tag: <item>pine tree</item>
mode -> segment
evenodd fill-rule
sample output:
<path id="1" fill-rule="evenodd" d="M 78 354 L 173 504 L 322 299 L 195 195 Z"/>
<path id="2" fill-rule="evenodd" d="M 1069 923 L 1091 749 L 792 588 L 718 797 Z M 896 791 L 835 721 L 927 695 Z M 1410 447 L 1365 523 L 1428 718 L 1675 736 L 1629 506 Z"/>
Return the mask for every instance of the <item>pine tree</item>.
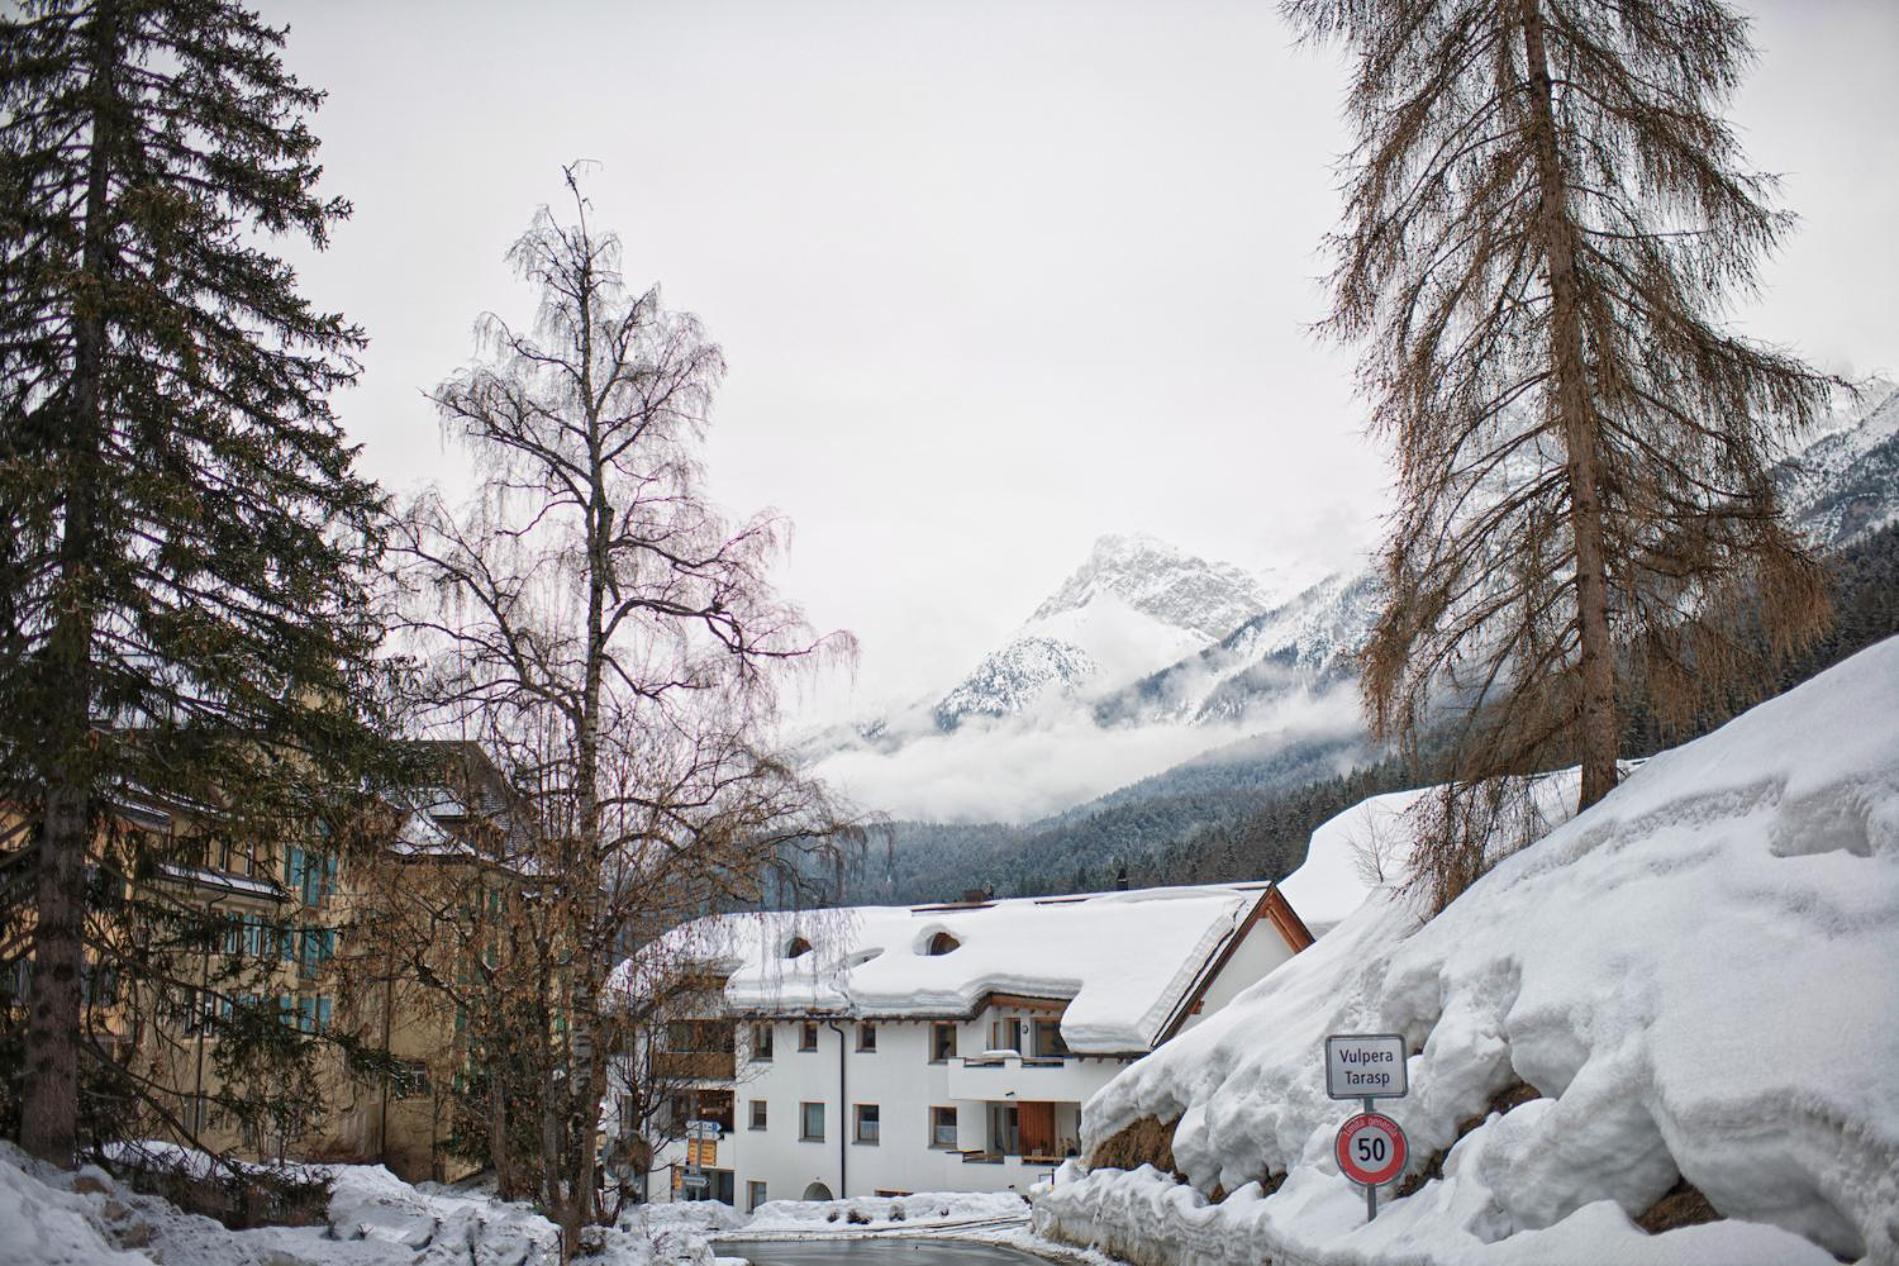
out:
<path id="1" fill-rule="evenodd" d="M 292 233 L 320 248 L 348 204 L 317 195 L 316 140 L 303 121 L 322 99 L 282 68 L 283 35 L 231 0 L 39 0 L 0 20 L 0 489 L 7 536 L 0 563 L 0 798 L 26 809 L 19 838 L 32 867 L 31 911 L 12 920 L 31 929 L 33 970 L 24 1057 L 23 1143 L 33 1154 L 69 1164 L 76 1148 L 82 1062 L 104 1058 L 81 1024 L 89 867 L 113 881 L 161 862 L 147 841 L 101 851 L 123 796 L 144 792 L 192 802 L 201 828 L 228 838 L 296 839 L 338 816 L 377 740 L 368 713 L 381 628 L 363 585 L 378 551 L 379 491 L 359 476 L 326 397 L 355 376 L 361 331 L 304 301 L 269 238 Z"/>
<path id="2" fill-rule="evenodd" d="M 1615 786 L 1622 700 L 1635 680 L 1661 711 L 1679 718 L 1751 677 L 1825 627 L 1825 578 L 1780 519 L 1770 470 L 1779 445 L 1826 403 L 1832 384 L 1787 354 L 1723 332 L 1717 317 L 1791 221 L 1771 206 L 1772 178 L 1741 171 L 1737 141 L 1718 111 L 1751 57 L 1745 21 L 1716 0 L 1286 0 L 1284 10 L 1309 38 L 1343 40 L 1355 57 L 1348 109 L 1358 140 L 1348 171 L 1346 226 L 1336 237 L 1330 333 L 1363 343 L 1360 379 L 1377 433 L 1394 440 L 1401 500 L 1383 557 L 1388 598 L 1366 654 L 1364 687 L 1375 730 L 1414 744 L 1448 707 L 1464 715 L 1449 772 L 1460 784 L 1580 759 L 1584 807 Z"/>

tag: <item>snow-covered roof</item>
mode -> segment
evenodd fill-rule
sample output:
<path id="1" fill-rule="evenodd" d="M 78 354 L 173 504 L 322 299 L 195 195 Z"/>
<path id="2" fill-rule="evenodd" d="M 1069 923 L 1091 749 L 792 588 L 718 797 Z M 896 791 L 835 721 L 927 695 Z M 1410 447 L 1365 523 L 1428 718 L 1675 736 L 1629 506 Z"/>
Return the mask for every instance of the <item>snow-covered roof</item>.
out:
<path id="1" fill-rule="evenodd" d="M 850 908 L 838 910 L 714 916 L 678 928 L 662 956 L 684 958 L 727 978 L 723 994 L 730 1009 L 743 1014 L 834 1014 L 878 1018 L 971 1015 L 991 993 L 1068 1000 L 1061 1024 L 1065 1043 L 1078 1054 L 1149 1050 L 1163 1037 L 1169 1021 L 1268 891 L 1268 884 L 1164 888 L 1062 897 L 1009 899 L 968 905 Z M 635 988 L 636 965 L 624 962 L 615 977 L 617 988 Z M 932 943 L 943 932 L 955 946 L 933 956 Z"/>

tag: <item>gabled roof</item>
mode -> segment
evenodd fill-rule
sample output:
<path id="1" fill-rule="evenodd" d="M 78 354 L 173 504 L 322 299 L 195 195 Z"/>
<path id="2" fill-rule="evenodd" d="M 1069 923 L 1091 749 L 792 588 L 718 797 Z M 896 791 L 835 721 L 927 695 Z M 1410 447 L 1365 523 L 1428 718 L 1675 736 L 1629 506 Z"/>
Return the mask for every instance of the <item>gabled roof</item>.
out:
<path id="1" fill-rule="evenodd" d="M 847 908 L 839 910 L 712 916 L 678 928 L 655 952 L 698 963 L 726 977 L 724 1001 L 736 1013 L 768 1015 L 832 1014 L 871 1018 L 959 1017 L 974 1014 L 992 994 L 1066 1001 L 1061 1033 L 1072 1051 L 1100 1054 L 1146 1051 L 1165 1038 L 1193 994 L 1204 989 L 1237 942 L 1269 906 L 1270 884 L 1166 888 L 944 906 Z M 616 986 L 629 989 L 636 973 L 629 962 L 616 973 Z M 957 943 L 946 952 L 929 952 L 943 932 Z"/>

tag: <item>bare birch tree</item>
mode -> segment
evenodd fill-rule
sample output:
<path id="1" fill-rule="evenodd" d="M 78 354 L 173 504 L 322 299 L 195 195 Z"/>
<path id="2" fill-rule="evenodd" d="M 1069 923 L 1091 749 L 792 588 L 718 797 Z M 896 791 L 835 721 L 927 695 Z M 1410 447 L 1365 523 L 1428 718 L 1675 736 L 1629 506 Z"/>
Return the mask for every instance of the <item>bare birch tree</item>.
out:
<path id="1" fill-rule="evenodd" d="M 526 879 L 519 944 L 547 1010 L 526 1040 L 539 1082 L 541 1201 L 562 1226 L 569 1254 L 595 1211 L 596 1129 L 612 1021 L 604 990 L 611 967 L 639 941 L 684 916 L 759 900 L 763 875 L 775 867 L 803 874 L 812 855 L 835 859 L 862 840 L 823 793 L 761 748 L 773 715 L 775 666 L 852 648 L 844 635 L 815 640 L 767 579 L 783 526 L 770 516 L 730 525 L 705 498 L 697 453 L 723 360 L 694 317 L 663 309 L 657 289 L 631 295 L 618 275 L 618 240 L 589 226 L 589 207 L 570 168 L 571 220 L 542 211 L 510 255 L 520 274 L 540 292 L 540 312 L 531 330 L 484 317 L 481 359 L 432 394 L 446 428 L 469 445 L 486 476 L 475 506 L 460 516 L 435 499 L 417 505 L 399 542 L 415 592 L 432 600 L 413 628 L 438 667 L 432 699 L 439 719 L 487 745 L 510 779 L 528 824 L 527 853 L 509 861 Z"/>
<path id="2" fill-rule="evenodd" d="M 1354 57 L 1348 112 L 1358 139 L 1348 167 L 1346 225 L 1330 242 L 1337 260 L 1328 333 L 1364 345 L 1359 374 L 1376 433 L 1395 441 L 1400 500 L 1383 557 L 1388 599 L 1365 656 L 1364 690 L 1375 730 L 1410 745 L 1449 708 L 1464 718 L 1448 771 L 1456 786 L 1580 759 L 1585 808 L 1616 785 L 1621 700 L 1636 679 L 1661 713 L 1682 719 L 1817 634 L 1828 619 L 1823 574 L 1782 523 L 1769 470 L 1780 445 L 1824 405 L 1833 384 L 1787 354 L 1724 332 L 1717 323 L 1728 297 L 1748 291 L 1757 261 L 1791 226 L 1771 204 L 1774 180 L 1742 170 L 1738 142 L 1718 111 L 1752 57 L 1745 20 L 1713 0 L 1288 0 L 1283 9 L 1309 39 L 1344 41 Z"/>

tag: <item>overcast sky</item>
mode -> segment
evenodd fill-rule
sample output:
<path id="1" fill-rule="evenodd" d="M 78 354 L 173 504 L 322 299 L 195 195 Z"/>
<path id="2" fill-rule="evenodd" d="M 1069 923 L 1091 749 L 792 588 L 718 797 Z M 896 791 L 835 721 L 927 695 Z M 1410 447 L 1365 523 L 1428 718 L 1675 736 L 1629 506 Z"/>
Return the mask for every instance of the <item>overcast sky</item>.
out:
<path id="1" fill-rule="evenodd" d="M 523 318 L 530 302 L 501 259 L 538 204 L 559 198 L 561 163 L 586 157 L 597 222 L 624 235 L 629 282 L 661 281 L 669 304 L 698 312 L 729 358 L 709 455 L 715 494 L 736 512 L 778 507 L 798 528 L 783 586 L 820 628 L 851 628 L 864 644 L 853 707 L 948 684 L 1019 622 L 1105 532 L 1148 531 L 1216 559 L 1299 570 L 1345 562 L 1375 538 L 1387 480 L 1349 389 L 1350 354 L 1315 343 L 1307 328 L 1322 312 L 1320 237 L 1334 224 L 1342 64 L 1332 53 L 1296 48 L 1269 0 L 854 2 L 281 0 L 264 12 L 290 24 L 289 65 L 331 97 L 316 121 L 330 191 L 356 204 L 328 253 L 302 263 L 309 293 L 364 325 L 372 338 L 362 383 L 338 402 L 370 472 L 398 490 L 462 478 L 420 393 L 468 359 L 472 319 L 485 308 Z M 1762 61 L 1734 108 L 1756 166 L 1785 174 L 1784 198 L 1805 223 L 1736 321 L 1839 371 L 1899 368 L 1898 5 L 1888 0 L 1778 0 L 1753 6 Z"/>

